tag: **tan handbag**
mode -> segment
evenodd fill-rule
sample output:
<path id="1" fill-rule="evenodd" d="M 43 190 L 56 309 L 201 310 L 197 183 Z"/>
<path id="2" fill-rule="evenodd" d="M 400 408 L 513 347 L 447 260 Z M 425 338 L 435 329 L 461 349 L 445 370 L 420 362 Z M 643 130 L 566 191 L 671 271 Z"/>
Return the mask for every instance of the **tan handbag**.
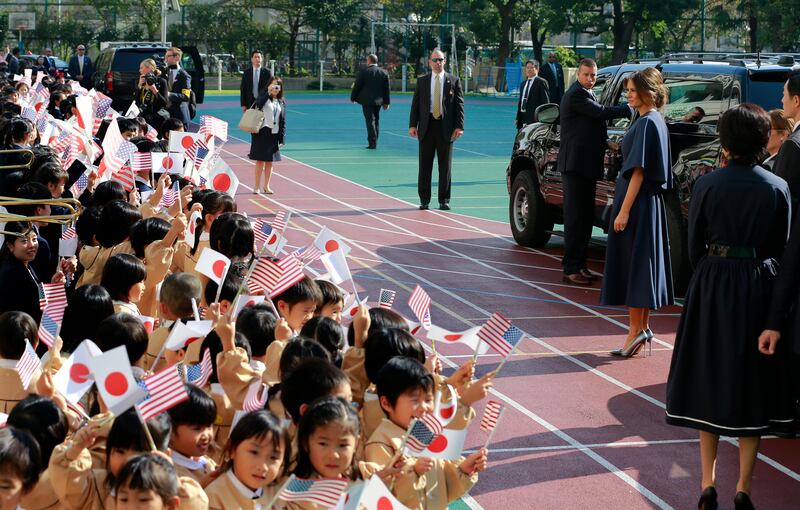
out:
<path id="1" fill-rule="evenodd" d="M 264 119 L 264 114 L 262 110 L 255 107 L 255 103 L 244 112 L 239 122 L 238 127 L 241 130 L 253 134 L 258 133 L 263 125 Z"/>

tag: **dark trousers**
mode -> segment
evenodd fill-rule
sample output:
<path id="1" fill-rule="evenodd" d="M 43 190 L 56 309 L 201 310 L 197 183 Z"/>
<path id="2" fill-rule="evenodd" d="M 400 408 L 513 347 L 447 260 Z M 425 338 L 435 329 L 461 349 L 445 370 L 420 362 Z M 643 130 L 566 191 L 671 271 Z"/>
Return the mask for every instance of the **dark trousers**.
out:
<path id="1" fill-rule="evenodd" d="M 376 146 L 379 133 L 379 121 L 381 106 L 379 105 L 362 105 L 362 108 L 365 119 L 367 129 L 368 141 L 369 146 L 374 147 Z"/>
<path id="2" fill-rule="evenodd" d="M 591 239 L 593 224 L 596 189 L 596 180 L 575 174 L 574 173 L 562 174 L 564 199 L 563 205 L 564 227 L 564 255 L 562 261 L 565 274 L 574 274 L 587 267 L 586 262 L 588 245 Z"/>
<path id="3" fill-rule="evenodd" d="M 421 204 L 429 204 L 431 199 L 431 186 L 433 159 L 437 157 L 439 174 L 438 185 L 438 199 L 440 204 L 450 202 L 452 142 L 444 136 L 443 131 L 442 121 L 430 118 L 425 135 L 419 142 L 419 158 L 418 191 Z"/>

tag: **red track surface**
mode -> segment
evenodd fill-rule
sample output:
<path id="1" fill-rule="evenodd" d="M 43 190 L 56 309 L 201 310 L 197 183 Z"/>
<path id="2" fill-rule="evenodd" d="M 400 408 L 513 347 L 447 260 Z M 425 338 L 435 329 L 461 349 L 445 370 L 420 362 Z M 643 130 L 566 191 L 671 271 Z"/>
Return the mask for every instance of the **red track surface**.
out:
<path id="1" fill-rule="evenodd" d="M 555 248 L 542 251 L 523 249 L 513 243 L 506 225 L 438 211 L 420 211 L 411 205 L 289 159 L 277 164 L 272 197 L 256 196 L 242 186 L 237 199 L 241 211 L 270 217 L 278 209 L 292 209 L 295 213 L 287 232 L 290 246 L 306 245 L 324 224 L 353 243 L 350 264 L 361 296 L 369 295 L 373 303 L 381 287 L 399 290 L 395 306 L 405 316 L 412 316 L 405 303 L 415 284 L 420 283 L 433 299 L 432 322 L 455 331 L 482 323 L 494 310 L 502 313 L 530 335 L 496 379 L 493 397 L 507 406 L 490 448 L 490 467 L 470 494 L 485 509 L 575 509 L 694 508 L 700 491 L 699 457 L 696 431 L 668 426 L 664 423 L 665 386 L 680 308 L 661 310 L 651 321 L 657 337 L 651 357 L 622 360 L 611 358 L 606 351 L 621 345 L 626 327 L 625 310 L 597 307 L 599 291 L 561 285 L 560 258 Z M 772 438 L 762 441 L 762 454 L 756 468 L 752 496 L 757 508 L 800 509 L 800 442 Z M 720 443 L 717 483 L 722 508 L 733 508 L 739 451 L 732 441 Z M 248 187 L 253 185 L 252 164 L 246 158 L 248 144 L 231 140 L 222 155 Z M 470 353 L 461 346 L 438 346 L 448 368 L 464 362 Z M 467 441 L 467 448 L 480 448 L 487 436 L 474 424 Z M 500 359 L 490 354 L 479 359 L 478 376 L 496 367 Z M 602 251 L 596 251 L 593 270 L 602 272 Z"/>

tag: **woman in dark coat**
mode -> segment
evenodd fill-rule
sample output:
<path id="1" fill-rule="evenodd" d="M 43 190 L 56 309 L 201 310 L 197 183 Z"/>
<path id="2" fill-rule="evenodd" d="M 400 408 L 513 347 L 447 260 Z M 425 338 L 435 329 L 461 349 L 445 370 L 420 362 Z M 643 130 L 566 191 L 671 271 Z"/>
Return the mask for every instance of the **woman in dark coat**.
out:
<path id="1" fill-rule="evenodd" d="M 159 130 L 162 124 L 170 116 L 167 111 L 168 105 L 168 88 L 167 81 L 160 74 L 157 68 L 156 62 L 152 59 L 146 59 L 141 62 L 139 67 L 140 75 L 134 94 L 134 101 L 140 110 L 140 116 L 146 120 L 154 129 Z"/>
<path id="2" fill-rule="evenodd" d="M 286 108 L 283 96 L 282 80 L 274 76 L 269 83 L 265 92 L 259 95 L 255 104 L 264 111 L 264 122 L 259 132 L 251 135 L 252 139 L 250 152 L 248 157 L 255 162 L 255 193 L 261 193 L 261 175 L 264 174 L 263 192 L 269 194 L 273 193 L 269 186 L 272 172 L 273 162 L 281 160 L 279 149 L 284 143 L 285 129 Z"/>
<path id="3" fill-rule="evenodd" d="M 631 357 L 652 340 L 653 335 L 649 328 L 650 310 L 673 304 L 673 287 L 671 273 L 667 221 L 663 193 L 672 188 L 667 126 L 658 110 L 666 103 L 667 94 L 660 73 L 651 67 L 634 73 L 627 80 L 628 104 L 637 110 L 639 115 L 626 134 L 622 144 L 623 162 L 620 177 L 617 181 L 612 216 L 614 224 L 608 236 L 604 279 L 600 301 L 607 305 L 626 305 L 629 309 L 629 331 L 623 348 L 611 351 L 612 355 Z"/>
<path id="4" fill-rule="evenodd" d="M 745 103 L 726 111 L 719 120 L 718 131 L 727 166 L 699 178 L 693 188 L 689 214 L 689 256 L 694 269 L 678 328 L 667 385 L 666 419 L 669 424 L 699 429 L 702 476 L 700 508 L 716 509 L 715 470 L 716 455 L 720 435 L 739 437 L 739 477 L 734 505 L 738 509 L 753 508 L 749 497 L 752 475 L 761 436 L 780 423 L 792 423 L 792 401 L 783 397 L 778 377 L 787 358 L 782 352 L 770 357 L 759 353 L 759 336 L 764 330 L 777 264 L 786 243 L 790 219 L 790 193 L 786 182 L 756 164 L 763 152 L 770 134 L 770 118 L 760 106 Z"/>

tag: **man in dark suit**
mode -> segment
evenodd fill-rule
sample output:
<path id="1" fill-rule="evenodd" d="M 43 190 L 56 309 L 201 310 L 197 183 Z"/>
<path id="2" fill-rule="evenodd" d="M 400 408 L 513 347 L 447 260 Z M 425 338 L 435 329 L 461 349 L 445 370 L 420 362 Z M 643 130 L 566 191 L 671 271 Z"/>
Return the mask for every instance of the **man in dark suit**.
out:
<path id="1" fill-rule="evenodd" d="M 351 102 L 361 104 L 367 127 L 368 141 L 367 149 L 376 149 L 379 132 L 379 120 L 381 107 L 385 110 L 389 108 L 390 102 L 389 75 L 377 65 L 378 59 L 375 54 L 369 54 L 367 58 L 367 66 L 359 71 L 350 96 Z"/>
<path id="2" fill-rule="evenodd" d="M 793 208 L 793 217 L 797 219 L 796 207 L 800 198 L 800 72 L 796 71 L 790 74 L 784 87 L 782 102 L 784 113 L 787 118 L 793 118 L 795 123 L 793 132 L 789 136 L 782 144 L 778 153 L 773 169 L 775 174 L 787 181 L 792 196 Z"/>
<path id="3" fill-rule="evenodd" d="M 549 103 L 549 86 L 546 80 L 538 76 L 539 64 L 536 60 L 529 60 L 525 67 L 527 79 L 520 86 L 520 97 L 518 104 L 516 118 L 516 126 L 518 130 L 527 125 L 535 122 L 535 111 L 538 106 Z"/>
<path id="4" fill-rule="evenodd" d="M 181 48 L 171 47 L 165 52 L 165 62 L 168 68 L 167 78 L 169 87 L 169 106 L 168 110 L 171 116 L 180 119 L 188 131 L 190 119 L 189 104 L 192 95 L 191 84 L 191 75 L 180 67 L 182 52 Z"/>
<path id="5" fill-rule="evenodd" d="M 564 73 L 561 64 L 557 62 L 557 58 L 554 52 L 550 52 L 547 56 L 547 62 L 541 66 L 540 73 L 541 77 L 547 81 L 549 86 L 549 93 L 550 101 L 554 103 L 560 103 L 564 93 Z"/>
<path id="6" fill-rule="evenodd" d="M 597 180 L 603 178 L 604 156 L 607 145 L 607 120 L 631 117 L 632 109 L 626 105 L 605 107 L 598 102 L 591 90 L 596 81 L 597 65 L 592 59 L 585 59 L 580 62 L 577 73 L 577 80 L 568 90 L 562 99 L 560 111 L 560 145 L 557 167 L 563 179 L 565 245 L 563 258 L 564 282 L 578 285 L 590 285 L 595 278 L 594 274 L 588 271 L 586 264 L 586 255 L 592 232 Z"/>
<path id="7" fill-rule="evenodd" d="M 437 156 L 439 173 L 438 190 L 439 210 L 449 210 L 451 175 L 452 143 L 464 133 L 464 100 L 460 82 L 457 76 L 444 72 L 445 57 L 442 51 L 436 49 L 430 54 L 429 63 L 432 72 L 418 78 L 410 112 L 409 135 L 419 139 L 419 158 L 418 191 L 420 199 L 420 209 L 427 211 L 431 197 L 431 182 L 433 159 Z"/>
<path id="8" fill-rule="evenodd" d="M 20 50 L 17 46 L 9 51 L 8 50 L 6 58 L 8 65 L 7 71 L 13 78 L 13 74 L 18 73 L 19 69 L 19 60 Z"/>
<path id="9" fill-rule="evenodd" d="M 91 59 L 85 53 L 85 45 L 79 44 L 76 49 L 76 54 L 71 57 L 68 66 L 68 71 L 74 80 L 78 81 L 81 86 L 87 89 L 92 88 L 92 81 L 93 67 Z"/>
<path id="10" fill-rule="evenodd" d="M 254 103 L 260 93 L 265 92 L 268 85 L 272 78 L 270 70 L 266 68 L 262 68 L 263 56 L 262 52 L 257 49 L 252 51 L 251 56 L 251 62 L 252 66 L 243 73 L 242 80 L 240 86 L 240 104 L 244 113 Z"/>

